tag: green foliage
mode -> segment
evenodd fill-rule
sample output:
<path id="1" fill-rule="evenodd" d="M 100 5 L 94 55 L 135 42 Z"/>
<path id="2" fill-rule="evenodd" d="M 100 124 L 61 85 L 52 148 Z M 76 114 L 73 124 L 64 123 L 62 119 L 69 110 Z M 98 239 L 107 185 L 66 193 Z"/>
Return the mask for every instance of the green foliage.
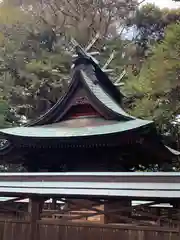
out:
<path id="1" fill-rule="evenodd" d="M 101 53 L 99 58 L 101 66 L 103 66 L 106 62 L 109 57 L 114 51 L 114 57 L 108 67 L 109 68 L 114 70 L 113 74 L 110 75 L 112 81 L 119 77 L 122 72 L 131 61 L 129 56 L 132 55 L 132 42 L 128 40 L 123 40 L 119 38 L 116 38 L 112 39 L 104 41 L 104 44 L 105 48 Z M 130 52 L 131 49 L 131 54 Z"/>
<path id="2" fill-rule="evenodd" d="M 163 39 L 164 35 L 164 31 L 167 26 L 174 23 L 178 23 L 180 19 L 180 9 L 170 9 L 166 8 L 162 9 L 153 4 L 148 4 L 144 5 L 136 11 L 136 15 L 135 16 L 133 20 L 132 18 L 132 24 L 136 27 L 139 32 L 139 35 L 140 39 L 150 41 L 158 41 Z"/>
<path id="3" fill-rule="evenodd" d="M 140 116 L 144 118 L 149 118 L 154 120 L 158 123 L 161 128 L 165 128 L 165 126 L 169 126 L 169 123 L 174 120 L 180 111 L 179 103 L 180 91 L 179 85 L 180 77 L 179 72 L 180 74 L 180 24 L 173 24 L 168 26 L 165 32 L 165 36 L 163 41 L 159 44 L 152 48 L 152 54 L 144 64 L 139 75 L 139 76 L 134 77 L 126 83 L 126 90 L 133 95 L 136 95 L 136 99 L 131 109 L 132 114 Z"/>
<path id="4" fill-rule="evenodd" d="M 68 85 L 68 81 L 66 77 L 69 73 L 70 67 L 70 61 L 69 56 L 61 51 L 56 50 L 52 53 L 42 50 L 35 55 L 36 57 L 29 58 L 26 62 L 21 65 L 16 65 L 16 74 L 13 72 L 11 72 L 11 78 L 13 78 L 15 86 L 12 86 L 12 92 L 9 98 L 11 104 L 16 107 L 17 113 L 21 115 L 25 115 L 28 119 L 35 118 L 46 111 L 54 104 L 56 103 L 59 98 L 63 95 L 66 90 Z M 27 55 L 25 51 L 22 55 L 22 58 Z"/>
<path id="5" fill-rule="evenodd" d="M 26 172 L 25 168 L 24 167 L 20 165 L 10 164 L 3 164 L 5 165 L 0 165 L 0 172 Z"/>
<path id="6" fill-rule="evenodd" d="M 144 5 L 136 11 L 135 17 L 131 20 L 130 25 L 131 25 L 136 28 L 137 34 L 136 39 L 137 53 L 139 60 L 139 61 L 143 62 L 151 53 L 151 46 L 157 43 L 160 43 L 164 38 L 165 30 L 167 26 L 174 23 L 178 23 L 180 20 L 180 9 L 167 9 L 169 8 L 161 9 L 153 4 L 147 4 L 145 5 Z"/>
<path id="7" fill-rule="evenodd" d="M 23 11 L 18 7 L 14 7 L 10 5 L 1 4 L 0 7 L 0 14 L 2 10 L 0 18 L 1 23 L 0 28 L 0 42 L 1 46 L 0 57 L 0 89 L 2 98 L 8 102 L 11 110 L 8 114 L 7 119 L 13 123 L 21 121 L 21 116 L 25 116 L 29 119 L 39 116 L 49 109 L 57 100 L 58 98 L 62 96 L 67 88 L 68 82 L 66 76 L 70 68 L 70 56 L 62 49 L 61 45 L 57 45 L 54 47 L 53 42 L 49 43 L 52 45 L 44 45 L 45 38 L 42 39 L 42 33 L 37 30 L 35 25 L 32 30 L 33 21 L 32 16 L 28 13 Z M 48 38 L 53 33 L 47 26 L 45 31 L 49 33 Z"/>
<path id="8" fill-rule="evenodd" d="M 5 117 L 9 109 L 8 106 L 7 102 L 1 99 L 0 102 L 0 128 L 9 127 L 11 124 L 7 121 L 6 117 Z"/>

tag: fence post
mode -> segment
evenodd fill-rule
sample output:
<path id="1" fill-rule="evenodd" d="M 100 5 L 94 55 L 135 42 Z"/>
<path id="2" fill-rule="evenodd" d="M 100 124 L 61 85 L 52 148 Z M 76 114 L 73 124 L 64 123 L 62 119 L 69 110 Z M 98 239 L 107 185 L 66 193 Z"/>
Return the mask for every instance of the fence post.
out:
<path id="1" fill-rule="evenodd" d="M 39 240 L 38 233 L 38 226 L 37 221 L 40 220 L 40 216 L 42 209 L 42 199 L 36 196 L 34 198 L 34 196 L 29 199 L 29 210 L 28 208 L 30 215 L 30 240 Z"/>

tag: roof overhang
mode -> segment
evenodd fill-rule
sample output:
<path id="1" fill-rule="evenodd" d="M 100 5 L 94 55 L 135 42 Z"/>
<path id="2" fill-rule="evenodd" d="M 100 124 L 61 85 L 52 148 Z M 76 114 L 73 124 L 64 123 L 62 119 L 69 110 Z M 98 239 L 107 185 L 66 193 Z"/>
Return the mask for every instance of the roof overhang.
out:
<path id="1" fill-rule="evenodd" d="M 138 119 L 133 120 L 118 122 L 113 124 L 109 124 L 101 126 L 91 126 L 75 128 L 69 127 L 71 128 L 65 127 L 54 127 L 51 125 L 40 126 L 34 127 L 17 127 L 4 129 L 0 130 L 0 135 L 7 136 L 21 137 L 32 138 L 60 138 L 79 137 L 96 136 L 112 134 L 125 132 L 148 126 L 154 122 L 150 121 L 142 120 Z"/>
<path id="2" fill-rule="evenodd" d="M 131 198 L 129 199 L 160 200 L 169 201 L 173 199 L 180 199 L 180 173 L 114 173 L 103 173 L 33 173 L 8 173 L 0 174 L 0 196 L 22 196 L 27 197 L 32 195 L 65 197 L 74 198 L 84 198 L 88 197 L 97 198 Z"/>

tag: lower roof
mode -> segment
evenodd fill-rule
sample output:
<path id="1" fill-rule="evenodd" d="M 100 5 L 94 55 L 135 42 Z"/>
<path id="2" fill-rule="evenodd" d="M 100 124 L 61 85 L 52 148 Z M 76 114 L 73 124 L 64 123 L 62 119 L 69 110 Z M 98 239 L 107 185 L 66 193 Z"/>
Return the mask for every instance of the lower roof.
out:
<path id="1" fill-rule="evenodd" d="M 54 187 L 48 188 L 47 187 L 41 188 L 37 188 L 39 187 L 34 188 L 26 187 L 27 188 L 19 187 L 15 188 L 9 187 L 0 187 L 0 193 L 1 195 L 12 196 L 19 196 L 17 195 L 24 196 L 38 195 L 47 196 L 72 197 L 78 198 L 84 197 L 105 198 L 115 197 L 118 198 L 124 198 L 145 199 L 180 199 L 180 189 L 178 190 L 172 190 L 170 191 L 166 189 L 166 190 L 157 189 L 151 190 L 127 189 L 129 190 L 123 189 L 125 190 L 117 189 L 89 189 L 83 188 L 79 189 L 73 188 L 52 188 Z"/>
<path id="2" fill-rule="evenodd" d="M 28 173 L 19 174 L 9 173 L 4 174 L 0 174 L 0 196 L 22 196 L 27 197 L 33 195 L 39 195 L 51 197 L 51 196 L 64 197 L 75 197 L 80 198 L 84 197 L 105 198 L 103 199 L 112 197 L 119 198 L 144 199 L 148 200 L 154 199 L 158 200 L 159 199 L 167 200 L 180 198 L 180 173 L 80 173 L 73 173 L 75 174 L 67 173 L 39 173 L 41 174 L 35 173 L 30 174 Z"/>
<path id="3" fill-rule="evenodd" d="M 2 139 L 6 139 L 7 143 L 0 149 L 0 155 L 5 155 L 9 148 L 11 153 L 11 147 L 34 147 L 39 148 L 43 147 L 48 148 L 51 146 L 66 147 L 74 147 L 78 148 L 93 146 L 119 146 L 125 144 L 139 143 L 137 141 L 143 141 L 143 145 L 145 149 L 150 145 L 153 150 L 158 157 L 158 158 L 169 159 L 180 154 L 179 152 L 165 146 L 164 145 L 157 135 L 155 135 L 153 140 L 149 141 L 147 137 L 146 141 L 144 138 L 148 135 L 147 132 L 151 131 L 154 127 L 154 123 L 151 121 L 136 119 L 125 121 L 106 120 L 102 118 L 98 117 L 93 117 L 87 118 L 83 117 L 85 118 L 71 119 L 60 122 L 47 125 L 30 127 L 18 127 L 3 129 L 0 130 L 0 135 Z"/>
<path id="4" fill-rule="evenodd" d="M 135 120 L 116 122 L 110 122 L 103 125 L 97 126 L 75 127 L 68 127 L 68 124 L 67 124 L 63 126 L 62 124 L 58 126 L 58 124 L 54 124 L 41 126 L 33 127 L 17 127 L 4 129 L 0 130 L 0 134 L 5 136 L 7 135 L 21 137 L 25 137 L 46 138 L 61 138 L 76 137 L 104 135 L 124 132 L 143 127 L 153 123 L 151 122 L 153 121 L 149 121 L 137 119 Z"/>
<path id="5" fill-rule="evenodd" d="M 21 179 L 26 178 L 33 180 L 34 180 L 40 177 L 41 178 L 45 178 L 43 181 L 47 178 L 50 177 L 53 182 L 54 178 L 61 178 L 65 177 L 67 179 L 74 177 L 79 177 L 84 179 L 86 177 L 94 179 L 96 177 L 100 179 L 101 177 L 111 178 L 111 181 L 115 182 L 120 179 L 122 182 L 124 178 L 125 179 L 129 181 L 134 181 L 134 178 L 141 178 L 142 180 L 146 179 L 146 181 L 160 182 L 164 182 L 164 179 L 170 179 L 169 181 L 173 182 L 177 182 L 180 183 L 180 172 L 27 172 L 6 172 L 8 173 L 3 172 L 5 173 L 0 173 L 0 182 L 6 180 L 12 181 L 11 180 L 13 177 L 19 179 L 19 176 Z"/>

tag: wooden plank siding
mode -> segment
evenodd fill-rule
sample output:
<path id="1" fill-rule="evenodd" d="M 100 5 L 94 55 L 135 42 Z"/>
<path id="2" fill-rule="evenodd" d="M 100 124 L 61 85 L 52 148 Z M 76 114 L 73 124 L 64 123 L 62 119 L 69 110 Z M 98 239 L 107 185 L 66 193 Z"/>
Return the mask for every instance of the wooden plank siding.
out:
<path id="1" fill-rule="evenodd" d="M 78 223 L 55 221 L 47 221 L 41 220 L 37 222 L 38 229 L 37 240 L 47 240 L 51 239 L 56 240 L 108 240 L 118 240 L 120 239 L 127 240 L 179 240 L 179 229 L 177 228 L 151 227 L 127 225 L 120 225 L 94 224 Z M 0 221 L 0 240 L 30 240 L 31 232 L 31 226 L 29 221 Z"/>

